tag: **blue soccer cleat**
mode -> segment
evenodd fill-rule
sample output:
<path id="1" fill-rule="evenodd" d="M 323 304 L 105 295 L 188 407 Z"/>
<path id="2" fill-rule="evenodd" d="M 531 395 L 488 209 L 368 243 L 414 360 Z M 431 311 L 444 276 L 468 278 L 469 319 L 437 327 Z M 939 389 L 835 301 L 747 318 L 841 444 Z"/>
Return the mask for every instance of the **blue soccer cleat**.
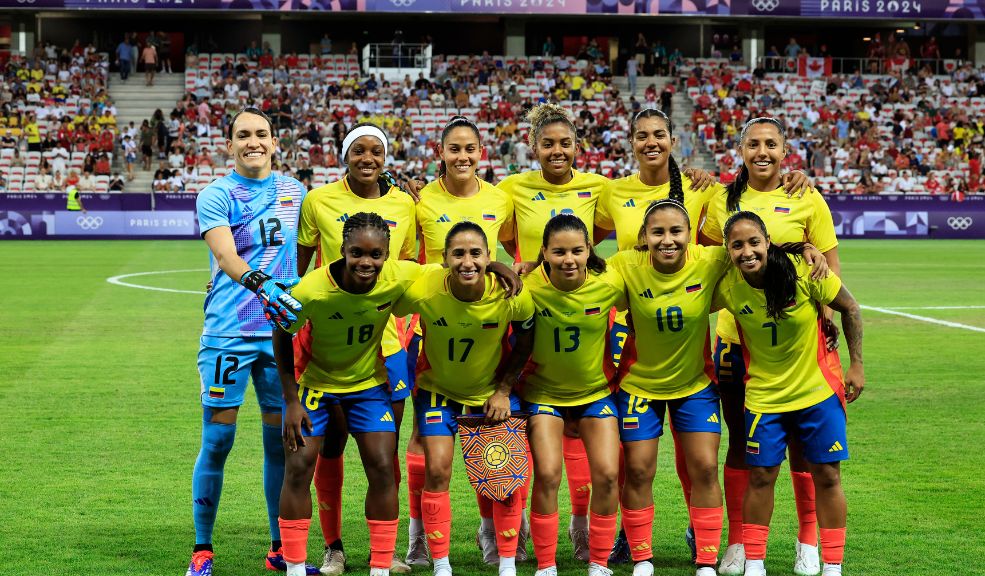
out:
<path id="1" fill-rule="evenodd" d="M 213 572 L 213 552 L 208 550 L 202 550 L 193 553 L 192 557 L 187 570 L 184 576 L 211 576 Z"/>
<path id="2" fill-rule="evenodd" d="M 697 556 L 697 552 L 695 535 L 694 531 L 693 526 L 689 525 L 685 533 L 685 541 L 691 553 L 691 561 L 695 563 Z"/>
<path id="3" fill-rule="evenodd" d="M 267 554 L 265 560 L 265 568 L 268 570 L 286 572 L 287 570 L 287 564 L 283 557 L 282 550 L 280 549 L 276 551 L 270 550 Z M 311 576 L 319 575 L 320 571 L 318 567 L 309 564 L 305 564 L 306 575 Z"/>
<path id="4" fill-rule="evenodd" d="M 624 532 L 620 531 L 614 543 L 608 559 L 609 564 L 623 564 L 628 563 L 632 560 L 632 556 L 628 541 Z"/>

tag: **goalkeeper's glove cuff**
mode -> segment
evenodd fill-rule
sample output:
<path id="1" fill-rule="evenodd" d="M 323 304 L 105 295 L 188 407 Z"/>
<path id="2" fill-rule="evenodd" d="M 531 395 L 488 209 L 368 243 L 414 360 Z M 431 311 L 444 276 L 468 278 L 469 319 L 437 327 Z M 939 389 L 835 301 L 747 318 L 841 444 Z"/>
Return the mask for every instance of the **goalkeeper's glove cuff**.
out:
<path id="1" fill-rule="evenodd" d="M 240 277 L 240 284 L 252 292 L 258 293 L 264 283 L 272 278 L 272 277 L 260 270 L 249 270 Z"/>

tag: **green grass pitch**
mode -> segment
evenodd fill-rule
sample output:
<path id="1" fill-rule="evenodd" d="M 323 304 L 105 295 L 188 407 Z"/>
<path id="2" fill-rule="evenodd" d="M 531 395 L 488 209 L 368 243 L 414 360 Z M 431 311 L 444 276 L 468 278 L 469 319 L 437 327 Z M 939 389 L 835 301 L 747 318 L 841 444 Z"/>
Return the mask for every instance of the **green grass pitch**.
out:
<path id="1" fill-rule="evenodd" d="M 5 281 L 0 352 L 0 537 L 5 555 L 3 574 L 183 575 L 193 542 L 190 496 L 191 469 L 199 447 L 201 410 L 195 360 L 202 321 L 202 294 L 144 290 L 109 284 L 106 279 L 115 275 L 167 270 L 198 270 L 129 278 L 129 282 L 160 288 L 200 291 L 206 282 L 206 247 L 201 241 L 0 242 Z M 985 243 L 978 241 L 844 241 L 840 250 L 846 283 L 863 305 L 893 309 L 917 318 L 864 310 L 867 390 L 849 412 L 851 455 L 842 472 L 850 506 L 846 574 L 873 576 L 975 573 L 985 552 L 980 522 L 985 511 L 985 452 L 980 445 L 985 432 Z M 268 537 L 261 485 L 262 456 L 258 409 L 250 397 L 241 412 L 236 443 L 228 461 L 215 541 L 217 575 L 259 575 Z M 687 521 L 667 435 L 662 447 L 654 490 L 656 505 L 654 548 L 658 575 L 693 575 L 682 536 Z M 496 574 L 495 568 L 482 565 L 474 541 L 478 513 L 460 461 L 456 459 L 452 561 L 457 574 Z M 347 453 L 344 532 L 352 573 L 366 573 L 367 537 L 362 511 L 365 484 L 352 442 Z M 767 564 L 771 574 L 792 574 L 796 515 L 786 473 L 780 479 Z M 558 552 L 562 574 L 583 574 L 563 533 Z M 320 559 L 321 537 L 314 522 L 308 559 Z M 406 519 L 401 525 L 398 550 L 406 550 Z M 562 532 L 568 498 L 562 487 Z M 533 574 L 535 565 L 519 565 L 519 574 Z M 619 566 L 615 574 L 631 574 L 631 567 Z"/>

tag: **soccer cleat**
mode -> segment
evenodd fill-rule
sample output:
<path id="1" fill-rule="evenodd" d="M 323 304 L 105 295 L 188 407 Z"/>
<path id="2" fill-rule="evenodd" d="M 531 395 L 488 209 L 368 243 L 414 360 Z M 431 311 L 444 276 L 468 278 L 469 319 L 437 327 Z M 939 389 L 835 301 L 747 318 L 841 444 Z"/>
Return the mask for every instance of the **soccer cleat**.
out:
<path id="1" fill-rule="evenodd" d="M 526 562 L 528 559 L 527 543 L 530 537 L 530 529 L 526 514 L 521 515 L 521 525 L 517 540 L 516 557 L 515 555 L 516 562 Z"/>
<path id="2" fill-rule="evenodd" d="M 627 538 L 623 532 L 621 532 L 617 535 L 608 559 L 609 564 L 622 564 L 632 562 L 632 555 Z M 651 570 L 650 574 L 652 574 L 652 565 Z"/>
<path id="3" fill-rule="evenodd" d="M 551 566 L 543 569 L 539 569 L 536 571 L 534 576 L 558 576 L 558 573 L 556 565 L 555 566 Z"/>
<path id="4" fill-rule="evenodd" d="M 634 565 L 633 572 L 633 576 L 653 576 L 654 572 L 654 567 L 650 561 L 640 561 Z"/>
<path id="5" fill-rule="evenodd" d="M 325 547 L 322 565 L 319 572 L 324 576 L 338 576 L 344 573 L 346 569 L 346 558 L 343 551 Z"/>
<path id="6" fill-rule="evenodd" d="M 395 554 L 391 561 L 391 565 L 389 570 L 390 574 L 408 574 L 412 571 L 411 567 L 407 564 Z"/>
<path id="7" fill-rule="evenodd" d="M 568 531 L 568 535 L 573 545 L 573 554 L 574 558 L 583 562 L 588 562 L 590 553 L 589 548 L 589 537 L 588 530 L 573 527 L 569 525 Z"/>
<path id="8" fill-rule="evenodd" d="M 496 539 L 496 535 L 494 531 L 480 529 L 477 533 L 476 540 L 477 544 L 482 552 L 484 563 L 490 565 L 499 565 L 499 560 L 498 547 Z M 519 554 L 519 541 L 518 543 L 518 556 Z"/>
<path id="9" fill-rule="evenodd" d="M 430 565 L 430 554 L 425 533 L 422 531 L 411 536 L 408 546 L 408 550 L 404 561 L 411 566 L 415 566 L 426 567 Z"/>
<path id="10" fill-rule="evenodd" d="M 738 576 L 743 574 L 745 567 L 745 558 L 744 545 L 740 543 L 729 545 L 718 566 L 718 573 L 723 576 Z"/>
<path id="11" fill-rule="evenodd" d="M 371 568 L 368 576 L 389 576 L 389 570 L 380 568 Z"/>
<path id="12" fill-rule="evenodd" d="M 691 561 L 695 562 L 697 557 L 697 553 L 696 542 L 693 526 L 689 525 L 686 530 L 684 538 L 687 546 L 690 550 L 691 556 Z"/>
<path id="13" fill-rule="evenodd" d="M 265 568 L 268 570 L 286 572 L 287 570 L 287 565 L 282 553 L 282 549 L 275 551 L 272 550 L 268 551 L 265 560 Z M 305 566 L 305 571 L 306 575 L 311 576 L 319 575 L 321 573 L 318 567 L 307 564 Z"/>
<path id="14" fill-rule="evenodd" d="M 763 560 L 754 561 L 756 560 L 747 560 L 745 564 L 744 573 L 745 576 L 767 576 Z"/>
<path id="15" fill-rule="evenodd" d="M 716 576 L 716 572 L 714 568 L 705 566 L 705 567 L 698 568 L 696 572 L 696 576 Z"/>
<path id="16" fill-rule="evenodd" d="M 802 542 L 796 541 L 796 558 L 793 570 L 797 576 L 815 576 L 821 572 L 821 570 L 818 547 L 801 543 Z"/>
<path id="17" fill-rule="evenodd" d="M 842 564 L 832 564 L 824 563 L 823 569 L 822 576 L 842 576 Z"/>
<path id="18" fill-rule="evenodd" d="M 589 564 L 588 571 L 588 576 L 612 576 L 613 572 L 609 569 L 596 563 L 593 562 Z"/>
<path id="19" fill-rule="evenodd" d="M 453 576 L 452 568 L 447 557 L 434 562 L 434 567 L 433 576 Z"/>
<path id="20" fill-rule="evenodd" d="M 193 553 L 187 570 L 185 576 L 211 576 L 213 567 L 213 552 L 208 550 L 202 550 Z"/>

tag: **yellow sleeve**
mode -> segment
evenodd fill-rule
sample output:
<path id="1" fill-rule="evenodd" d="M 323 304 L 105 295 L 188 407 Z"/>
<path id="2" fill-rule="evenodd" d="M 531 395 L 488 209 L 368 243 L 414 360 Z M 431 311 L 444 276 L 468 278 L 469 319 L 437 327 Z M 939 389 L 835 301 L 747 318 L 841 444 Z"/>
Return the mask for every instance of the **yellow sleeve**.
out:
<path id="1" fill-rule="evenodd" d="M 410 221 L 408 231 L 405 237 L 404 242 L 401 248 L 400 255 L 400 259 L 415 259 L 418 257 L 417 246 L 417 232 L 416 209 L 412 199 L 408 196 L 409 204 L 409 219 Z"/>
<path id="2" fill-rule="evenodd" d="M 301 208 L 300 221 L 297 233 L 297 243 L 302 246 L 309 247 L 314 247 L 318 245 L 319 239 L 319 234 L 317 225 L 315 201 L 311 194 L 307 194 Z"/>
<path id="3" fill-rule="evenodd" d="M 616 299 L 613 305 L 618 311 L 625 311 L 628 307 L 628 301 L 626 295 L 625 281 L 618 267 L 607 267 L 606 273 L 602 279 L 611 286 L 617 295 Z"/>
<path id="4" fill-rule="evenodd" d="M 527 321 L 535 315 L 535 308 L 532 296 L 529 290 L 525 290 L 508 301 L 510 306 L 511 316 L 511 322 Z"/>
<path id="5" fill-rule="evenodd" d="M 832 273 L 820 280 L 814 280 L 810 278 L 808 269 L 805 264 L 805 269 L 800 273 L 804 274 L 803 278 L 807 281 L 810 295 L 812 299 L 824 305 L 828 304 L 835 299 L 842 286 L 842 281 L 838 276 Z"/>
<path id="6" fill-rule="evenodd" d="M 711 306 L 711 313 L 720 310 L 728 310 L 729 308 L 728 294 L 730 286 L 732 282 L 730 273 L 727 270 L 724 275 L 715 286 Z"/>
<path id="7" fill-rule="evenodd" d="M 313 270 L 304 276 L 298 284 L 291 289 L 291 295 L 302 304 L 302 310 L 297 313 L 297 319 L 286 331 L 291 334 L 295 334 L 304 326 L 308 319 L 306 306 L 314 300 L 318 291 L 317 286 L 319 279 L 325 277 L 326 272 L 323 267 Z"/>
<path id="8" fill-rule="evenodd" d="M 419 312 L 419 307 L 420 301 L 427 293 L 428 276 L 424 275 L 413 283 L 395 303 L 393 309 L 392 315 L 396 317 L 401 318 Z"/>
<path id="9" fill-rule="evenodd" d="M 504 191 L 504 205 L 507 215 L 499 229 L 498 238 L 499 241 L 509 241 L 515 239 L 515 209 L 511 194 Z M 489 247 L 495 253 L 494 246 Z"/>
<path id="10" fill-rule="evenodd" d="M 725 206 L 725 194 L 723 191 L 721 197 L 712 195 L 707 202 L 708 206 L 706 218 L 701 230 L 705 236 L 714 242 L 720 244 L 724 243 L 722 227 L 724 223 L 723 218 Z"/>
<path id="11" fill-rule="evenodd" d="M 807 239 L 823 253 L 837 247 L 838 242 L 834 228 L 832 216 L 829 207 L 821 194 L 814 192 L 809 194 L 812 198 L 813 208 L 811 215 L 806 223 Z"/>
<path id="12" fill-rule="evenodd" d="M 603 186 L 595 208 L 594 225 L 599 228 L 607 230 L 615 230 L 615 224 L 607 208 L 611 197 L 611 182 L 608 182 Z"/>

